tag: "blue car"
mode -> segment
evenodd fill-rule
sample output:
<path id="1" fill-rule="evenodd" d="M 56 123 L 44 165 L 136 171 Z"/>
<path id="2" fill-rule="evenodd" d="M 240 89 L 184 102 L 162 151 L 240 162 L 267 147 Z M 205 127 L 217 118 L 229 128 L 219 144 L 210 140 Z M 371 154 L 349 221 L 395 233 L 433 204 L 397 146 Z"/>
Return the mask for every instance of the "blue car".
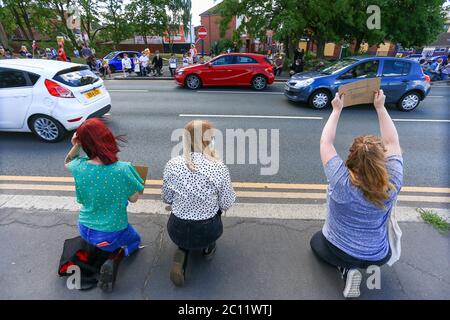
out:
<path id="1" fill-rule="evenodd" d="M 429 76 L 425 76 L 418 62 L 400 58 L 382 57 L 353 57 L 339 60 L 317 71 L 304 72 L 296 74 L 285 84 L 285 96 L 291 101 L 308 103 L 313 109 L 323 109 L 330 106 L 332 98 L 338 91 L 340 86 L 349 83 L 364 79 L 376 77 L 381 77 L 381 87 L 384 91 L 386 96 L 386 103 L 395 103 L 400 111 L 410 111 L 416 108 L 423 99 L 429 94 L 431 88 Z"/>
<path id="2" fill-rule="evenodd" d="M 109 66 L 112 73 L 119 71 L 122 71 L 122 59 L 124 54 L 126 53 L 131 60 L 132 62 L 132 68 L 134 71 L 134 66 L 133 57 L 135 56 L 139 57 L 142 55 L 140 52 L 134 51 L 114 51 L 105 56 L 104 59 L 108 61 Z"/>

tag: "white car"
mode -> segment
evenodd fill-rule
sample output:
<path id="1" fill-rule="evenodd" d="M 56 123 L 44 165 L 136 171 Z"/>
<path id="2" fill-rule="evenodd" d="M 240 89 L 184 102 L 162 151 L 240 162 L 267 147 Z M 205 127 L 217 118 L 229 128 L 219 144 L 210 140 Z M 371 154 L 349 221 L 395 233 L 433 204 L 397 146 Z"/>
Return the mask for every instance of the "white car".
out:
<path id="1" fill-rule="evenodd" d="M 99 117 L 109 112 L 111 105 L 111 99 L 102 80 L 89 70 L 88 66 L 52 60 L 28 59 L 8 59 L 0 60 L 0 131 L 28 132 L 32 131 L 41 139 L 47 142 L 56 142 L 62 139 L 68 131 L 76 130 L 87 118 Z"/>

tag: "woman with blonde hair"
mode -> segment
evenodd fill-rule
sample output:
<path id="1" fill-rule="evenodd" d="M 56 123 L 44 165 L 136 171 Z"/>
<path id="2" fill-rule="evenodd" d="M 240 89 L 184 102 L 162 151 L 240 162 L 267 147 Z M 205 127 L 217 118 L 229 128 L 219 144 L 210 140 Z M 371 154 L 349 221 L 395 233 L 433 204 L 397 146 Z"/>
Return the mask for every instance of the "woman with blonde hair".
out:
<path id="1" fill-rule="evenodd" d="M 228 169 L 224 163 L 218 160 L 214 148 L 214 127 L 207 121 L 194 120 L 188 123 L 185 127 L 183 138 L 183 155 L 172 159 L 165 165 L 162 190 L 162 201 L 171 205 L 172 211 L 167 225 L 169 236 L 178 247 L 174 257 L 173 265 L 170 274 L 171 281 L 177 286 L 183 286 L 185 281 L 185 272 L 189 250 L 202 250 L 204 257 L 210 259 L 216 251 L 216 242 L 223 232 L 221 217 L 222 212 L 228 210 L 233 204 L 235 200 L 235 193 L 232 186 Z"/>
<path id="2" fill-rule="evenodd" d="M 334 146 L 337 125 L 344 103 L 344 98 L 337 94 L 332 103 L 333 110 L 323 130 L 320 145 L 320 153 L 328 182 L 327 199 L 327 216 L 324 227 L 313 236 L 310 243 L 313 251 L 318 258 L 331 265 L 337 267 L 345 281 L 344 297 L 349 298 L 359 297 L 362 274 L 358 269 L 365 269 L 372 265 L 381 266 L 388 262 L 391 256 L 390 245 L 388 235 L 388 222 L 398 194 L 402 186 L 403 176 L 403 160 L 397 131 L 384 105 L 385 101 L 385 94 L 381 90 L 375 94 L 374 105 L 378 116 L 381 136 L 366 135 L 355 138 L 351 146 L 346 162 L 341 159 Z"/>

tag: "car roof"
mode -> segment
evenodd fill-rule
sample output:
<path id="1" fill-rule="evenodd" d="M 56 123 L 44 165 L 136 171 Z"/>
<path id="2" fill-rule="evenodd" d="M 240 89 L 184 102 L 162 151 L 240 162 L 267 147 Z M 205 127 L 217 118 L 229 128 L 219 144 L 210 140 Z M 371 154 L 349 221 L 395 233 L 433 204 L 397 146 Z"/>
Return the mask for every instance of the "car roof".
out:
<path id="1" fill-rule="evenodd" d="M 43 74 L 54 74 L 62 70 L 77 66 L 80 66 L 80 64 L 65 62 L 56 60 L 36 59 L 4 59 L 0 61 L 0 67 L 21 69 L 21 70 Z"/>
<path id="2" fill-rule="evenodd" d="M 344 59 L 353 59 L 359 61 L 369 60 L 373 59 L 388 60 L 394 60 L 403 61 L 406 59 L 404 58 L 393 57 L 385 56 L 351 56 L 353 57 L 348 57 Z M 412 60 L 407 60 L 413 62 L 415 62 Z"/>

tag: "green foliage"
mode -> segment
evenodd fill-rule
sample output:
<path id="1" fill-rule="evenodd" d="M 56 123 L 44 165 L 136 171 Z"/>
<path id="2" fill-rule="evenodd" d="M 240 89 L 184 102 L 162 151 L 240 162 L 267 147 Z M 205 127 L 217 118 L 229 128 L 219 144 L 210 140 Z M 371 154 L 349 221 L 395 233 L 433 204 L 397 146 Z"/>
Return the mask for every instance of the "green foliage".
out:
<path id="1" fill-rule="evenodd" d="M 423 220 L 431 225 L 436 229 L 441 232 L 446 232 L 450 231 L 450 223 L 449 223 L 435 212 L 432 210 L 426 210 L 421 208 L 417 208 L 416 210 L 420 215 Z"/>

